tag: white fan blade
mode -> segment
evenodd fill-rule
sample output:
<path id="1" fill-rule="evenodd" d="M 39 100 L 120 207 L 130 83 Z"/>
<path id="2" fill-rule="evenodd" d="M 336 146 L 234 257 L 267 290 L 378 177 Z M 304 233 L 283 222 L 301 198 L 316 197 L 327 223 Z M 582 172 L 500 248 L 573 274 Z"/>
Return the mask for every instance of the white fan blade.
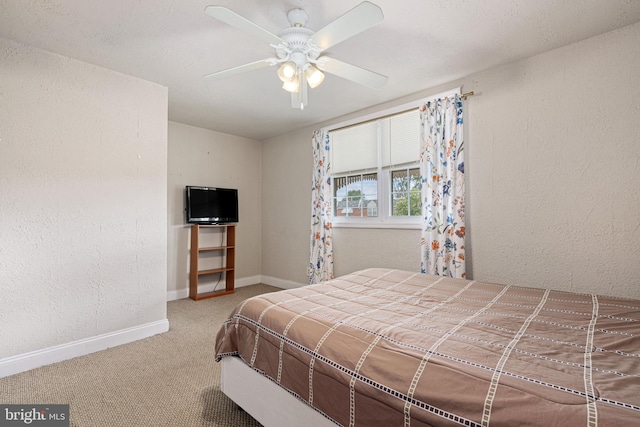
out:
<path id="1" fill-rule="evenodd" d="M 212 17 L 217 19 L 227 24 L 246 32 L 263 40 L 271 44 L 282 44 L 284 40 L 254 23 L 239 15 L 227 8 L 220 6 L 207 6 L 205 9 L 205 13 Z"/>
<path id="2" fill-rule="evenodd" d="M 384 17 L 381 8 L 369 2 L 365 1 L 352 9 L 323 28 L 313 34 L 310 39 L 320 49 L 324 50 L 341 42 L 382 22 Z"/>
<path id="3" fill-rule="evenodd" d="M 319 69 L 335 75 L 352 81 L 371 88 L 378 89 L 386 85 L 388 77 L 344 62 L 335 59 L 330 57 L 320 57 L 317 64 Z"/>
<path id="4" fill-rule="evenodd" d="M 220 79 L 232 76 L 238 74 L 262 68 L 273 65 L 277 62 L 272 58 L 268 58 L 239 66 L 224 70 L 208 74 L 203 76 L 205 78 Z"/>

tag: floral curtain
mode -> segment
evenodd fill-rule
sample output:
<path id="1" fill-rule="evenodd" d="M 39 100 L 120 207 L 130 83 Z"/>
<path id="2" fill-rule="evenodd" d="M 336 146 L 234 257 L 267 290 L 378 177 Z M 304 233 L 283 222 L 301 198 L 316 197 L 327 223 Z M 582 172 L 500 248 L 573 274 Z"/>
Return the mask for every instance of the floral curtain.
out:
<path id="1" fill-rule="evenodd" d="M 311 234 L 309 276 L 310 284 L 318 283 L 333 278 L 333 263 L 330 180 L 329 171 L 329 134 L 324 131 L 315 131 L 312 138 L 313 154 L 313 164 L 311 218 Z"/>
<path id="2" fill-rule="evenodd" d="M 459 278 L 465 278 L 465 186 L 463 144 L 463 113 L 461 97 L 455 96 L 429 102 L 421 107 L 421 146 L 420 161 L 423 208 L 423 220 L 421 246 L 421 269 L 423 273 Z"/>

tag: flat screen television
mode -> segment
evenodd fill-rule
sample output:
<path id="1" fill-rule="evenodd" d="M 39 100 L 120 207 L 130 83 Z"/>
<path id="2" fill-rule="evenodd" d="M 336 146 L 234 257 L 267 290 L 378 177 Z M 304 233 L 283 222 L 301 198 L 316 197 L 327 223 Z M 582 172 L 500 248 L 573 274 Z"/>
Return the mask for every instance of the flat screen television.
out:
<path id="1" fill-rule="evenodd" d="M 185 190 L 186 202 L 186 222 L 200 224 L 216 224 L 233 223 L 238 222 L 238 193 L 237 189 L 220 188 L 212 187 L 187 186 Z"/>

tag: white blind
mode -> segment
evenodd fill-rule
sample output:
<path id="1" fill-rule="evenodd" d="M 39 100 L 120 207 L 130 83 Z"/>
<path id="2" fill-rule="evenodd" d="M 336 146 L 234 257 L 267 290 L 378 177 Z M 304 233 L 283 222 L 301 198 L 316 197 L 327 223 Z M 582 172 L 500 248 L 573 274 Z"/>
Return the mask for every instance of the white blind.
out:
<path id="1" fill-rule="evenodd" d="M 418 108 L 381 120 L 382 132 L 381 131 L 382 153 L 382 167 L 405 164 L 417 161 L 419 158 L 420 142 L 419 138 L 420 134 L 420 121 Z"/>
<path id="2" fill-rule="evenodd" d="M 347 128 L 330 132 L 332 159 L 331 169 L 332 173 L 340 173 L 350 171 L 357 171 L 377 168 L 378 160 L 377 139 L 378 141 L 377 122 L 369 122 Z"/>
<path id="3" fill-rule="evenodd" d="M 404 164 L 419 161 L 420 130 L 419 113 L 417 108 L 410 111 L 330 132 L 332 157 L 331 172 L 337 174 L 352 171 L 364 171 L 378 168 L 378 139 L 380 136 L 381 151 L 381 167 Z M 380 127 L 380 135 L 377 132 Z"/>

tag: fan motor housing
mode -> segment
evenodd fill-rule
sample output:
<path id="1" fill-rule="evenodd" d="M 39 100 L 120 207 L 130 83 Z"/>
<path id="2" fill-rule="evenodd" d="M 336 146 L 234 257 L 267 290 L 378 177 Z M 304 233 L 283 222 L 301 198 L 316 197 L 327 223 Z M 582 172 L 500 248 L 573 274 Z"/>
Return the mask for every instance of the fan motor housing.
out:
<path id="1" fill-rule="evenodd" d="M 306 48 L 308 44 L 309 39 L 315 33 L 311 30 L 303 27 L 291 27 L 283 30 L 277 35 L 284 40 L 290 49 L 298 49 L 302 50 Z"/>

